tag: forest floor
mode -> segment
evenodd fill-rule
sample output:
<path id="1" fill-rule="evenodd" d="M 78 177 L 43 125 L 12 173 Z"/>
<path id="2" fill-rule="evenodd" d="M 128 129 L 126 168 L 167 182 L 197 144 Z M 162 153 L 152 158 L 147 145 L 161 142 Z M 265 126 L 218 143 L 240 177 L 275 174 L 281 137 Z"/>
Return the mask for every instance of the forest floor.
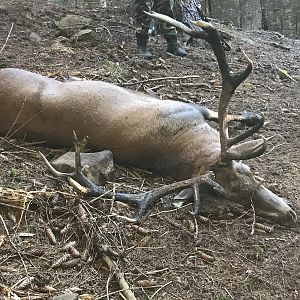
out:
<path id="1" fill-rule="evenodd" d="M 272 233 L 257 228 L 251 235 L 252 212 L 226 202 L 206 214 L 207 220 L 192 216 L 190 205 L 174 211 L 168 198 L 152 209 L 151 213 L 141 225 L 146 231 L 142 231 L 115 217 L 112 213 L 131 216 L 135 210 L 104 199 L 93 206 L 89 199 L 78 195 L 64 180 L 52 177 L 38 155 L 37 150 L 55 158 L 69 149 L 51 149 L 39 144 L 10 138 L 0 140 L 0 188 L 2 192 L 0 212 L 0 300 L 8 289 L 23 299 L 48 299 L 55 295 L 70 291 L 80 294 L 95 295 L 96 299 L 122 299 L 117 282 L 104 261 L 102 245 L 107 245 L 120 254 L 114 259 L 138 299 L 229 299 L 300 299 L 300 244 L 299 223 L 293 228 L 285 228 L 258 217 L 258 222 L 273 228 Z M 150 41 L 150 48 L 157 58 L 148 62 L 136 53 L 134 29 L 130 22 L 126 3 L 118 1 L 109 2 L 108 8 L 100 10 L 50 4 L 46 0 L 11 1 L 7 0 L 0 3 L 0 48 L 4 44 L 13 23 L 12 31 L 0 56 L 0 67 L 21 68 L 59 79 L 72 76 L 123 84 L 161 77 L 199 75 L 199 78 L 154 81 L 128 86 L 133 89 L 146 90 L 153 89 L 161 99 L 198 102 L 212 109 L 217 108 L 220 91 L 220 77 L 214 54 L 201 42 L 197 42 L 189 48 L 187 58 L 174 57 L 165 52 L 165 41 L 159 35 Z M 300 216 L 300 122 L 299 118 L 300 100 L 300 41 L 288 39 L 273 32 L 246 32 L 227 27 L 223 27 L 232 37 L 229 43 L 233 49 L 227 53 L 231 68 L 236 70 L 244 66 L 244 61 L 237 50 L 240 46 L 254 62 L 254 72 L 237 91 L 230 108 L 232 112 L 251 111 L 264 114 L 268 123 L 262 131 L 263 136 L 274 136 L 265 155 L 248 162 L 255 173 L 264 179 L 264 184 L 277 194 L 290 200 Z M 92 19 L 90 27 L 97 28 L 97 39 L 69 45 L 62 51 L 52 45 L 61 33 L 54 23 L 67 14 L 78 14 Z M 117 166 L 117 180 L 107 185 L 117 190 L 133 190 L 150 189 L 172 181 L 147 172 L 124 166 Z M 13 224 L 12 207 L 3 206 L 5 196 L 24 202 L 26 209 L 21 223 Z M 62 252 L 61 247 L 74 240 L 81 257 L 74 258 Z M 278 73 L 277 67 L 285 71 L 292 79 Z M 49 234 L 51 229 L 56 238 L 56 244 Z M 32 33 L 41 36 L 40 41 Z"/>

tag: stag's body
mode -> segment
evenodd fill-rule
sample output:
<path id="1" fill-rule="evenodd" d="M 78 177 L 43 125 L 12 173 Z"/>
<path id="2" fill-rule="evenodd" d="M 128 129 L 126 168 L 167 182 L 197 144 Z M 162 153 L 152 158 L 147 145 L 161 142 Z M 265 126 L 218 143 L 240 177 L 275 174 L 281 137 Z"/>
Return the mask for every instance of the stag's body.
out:
<path id="1" fill-rule="evenodd" d="M 216 164 L 220 155 L 220 146 L 219 133 L 205 121 L 204 114 L 207 110 L 199 105 L 183 103 L 170 100 L 162 100 L 137 92 L 108 83 L 100 81 L 84 81 L 62 82 L 19 69 L 1 69 L 0 74 L 0 116 L 1 132 L 4 136 L 13 125 L 11 133 L 17 130 L 16 134 L 31 139 L 45 140 L 49 145 L 69 147 L 72 143 L 72 133 L 74 129 L 79 136 L 89 136 L 89 146 L 94 150 L 101 150 L 108 149 L 112 151 L 115 159 L 119 162 L 153 170 L 162 175 L 167 175 L 177 179 L 184 179 L 203 174 L 212 166 Z"/>
<path id="2" fill-rule="evenodd" d="M 0 132 L 7 136 L 17 135 L 33 139 L 44 140 L 49 144 L 59 146 L 69 146 L 72 141 L 72 132 L 74 131 L 81 136 L 89 136 L 89 147 L 97 150 L 110 149 L 117 161 L 156 171 L 162 175 L 168 175 L 178 179 L 195 178 L 157 189 L 152 192 L 147 192 L 141 196 L 118 194 L 112 195 L 118 200 L 137 205 L 139 209 L 134 220 L 140 220 L 151 206 L 161 197 L 171 192 L 193 186 L 195 198 L 195 213 L 199 212 L 200 206 L 199 185 L 205 186 L 214 192 L 218 191 L 218 195 L 241 204 L 255 207 L 258 212 L 287 224 L 294 224 L 298 218 L 295 213 L 284 200 L 267 189 L 256 181 L 248 166 L 236 161 L 253 158 L 263 154 L 267 144 L 264 138 L 241 143 L 260 129 L 264 122 L 264 117 L 234 116 L 228 115 L 228 107 L 232 96 L 238 85 L 244 81 L 252 71 L 252 62 L 246 57 L 249 66 L 238 74 L 231 74 L 217 30 L 211 24 L 201 21 L 198 25 L 203 28 L 203 32 L 193 32 L 182 24 L 165 16 L 157 15 L 160 19 L 180 28 L 190 34 L 200 36 L 209 42 L 216 56 L 222 77 L 222 92 L 220 97 L 218 114 L 198 105 L 166 100 L 161 100 L 100 81 L 80 81 L 64 83 L 22 70 L 14 69 L 4 69 L 0 71 Z M 94 192 L 103 194 L 103 189 L 94 186 L 83 177 L 80 166 L 79 146 L 76 145 L 75 173 L 61 175 L 76 176 Z M 231 120 L 243 121 L 251 127 L 233 138 L 228 135 L 228 125 Z M 219 133 L 207 124 L 207 119 L 219 119 Z M 216 183 L 203 175 L 210 170 L 214 171 Z"/>

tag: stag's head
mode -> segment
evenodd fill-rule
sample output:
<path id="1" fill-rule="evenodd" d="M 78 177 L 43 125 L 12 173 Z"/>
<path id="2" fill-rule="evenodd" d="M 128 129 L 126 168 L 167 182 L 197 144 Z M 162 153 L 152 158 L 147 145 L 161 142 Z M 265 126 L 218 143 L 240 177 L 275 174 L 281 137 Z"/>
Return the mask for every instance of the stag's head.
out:
<path id="1" fill-rule="evenodd" d="M 220 97 L 218 113 L 219 123 L 221 154 L 218 164 L 213 168 L 216 180 L 227 192 L 230 199 L 245 206 L 254 207 L 255 211 L 260 214 L 280 222 L 285 225 L 291 225 L 296 223 L 297 219 L 296 214 L 283 198 L 279 197 L 265 187 L 255 179 L 249 167 L 240 161 L 260 156 L 265 152 L 267 145 L 267 139 L 263 138 L 242 142 L 260 130 L 264 123 L 264 117 L 258 117 L 255 123 L 246 131 L 233 137 L 229 137 L 228 130 L 228 125 L 231 120 L 228 114 L 228 107 L 233 94 L 238 86 L 248 77 L 252 70 L 253 66 L 249 58 L 243 53 L 248 63 L 246 69 L 236 74 L 231 74 L 227 61 L 221 38 L 217 30 L 212 24 L 202 21 L 192 22 L 197 26 L 201 27 L 203 31 L 194 31 L 182 23 L 163 15 L 152 12 L 148 15 L 168 23 L 196 38 L 205 39 L 211 46 L 217 59 L 222 79 L 222 92 Z"/>
<path id="2" fill-rule="evenodd" d="M 293 226 L 297 221 L 297 216 L 293 209 L 288 205 L 287 200 L 278 196 L 264 186 L 261 181 L 257 180 L 251 171 L 249 166 L 241 162 L 235 161 L 231 161 L 224 165 L 218 165 L 214 171 L 216 180 L 219 184 L 223 186 L 230 196 L 228 198 L 233 201 L 246 207 L 254 208 L 256 213 L 267 218 L 286 226 Z"/>
<path id="3" fill-rule="evenodd" d="M 228 125 L 231 119 L 228 115 L 228 107 L 233 94 L 235 90 L 249 75 L 253 68 L 251 60 L 243 53 L 248 63 L 247 68 L 239 73 L 235 74 L 231 73 L 226 59 L 224 50 L 217 30 L 211 24 L 201 21 L 194 23 L 202 28 L 206 35 L 206 39 L 212 47 L 217 58 L 222 78 L 222 90 L 220 98 L 218 111 L 221 153 L 219 162 L 214 170 L 216 181 L 228 191 L 232 200 L 246 206 L 253 207 L 257 213 L 264 216 L 286 225 L 294 225 L 297 220 L 297 216 L 293 209 L 288 205 L 286 200 L 278 196 L 266 188 L 259 182 L 255 178 L 249 167 L 240 161 L 257 157 L 263 154 L 267 147 L 267 139 L 263 138 L 242 142 L 257 132 L 264 124 L 264 117 L 257 116 L 255 123 L 247 130 L 233 137 L 229 137 L 228 130 Z"/>
<path id="4" fill-rule="evenodd" d="M 242 163 L 242 161 L 260 156 L 264 153 L 267 147 L 267 139 L 263 138 L 242 142 L 245 139 L 251 136 L 263 126 L 264 122 L 264 118 L 258 116 L 256 123 L 247 130 L 240 134 L 233 137 L 229 137 L 228 130 L 228 126 L 230 119 L 227 114 L 228 105 L 232 95 L 239 82 L 238 78 L 246 78 L 245 73 L 250 73 L 252 68 L 252 62 L 247 58 L 248 64 L 246 71 L 237 76 L 228 75 L 225 79 L 223 76 L 223 85 L 218 112 L 219 118 L 221 153 L 219 162 L 214 170 L 216 181 L 228 191 L 230 195 L 230 200 L 234 201 L 247 207 L 252 207 L 259 214 L 287 226 L 294 225 L 297 220 L 297 216 L 293 209 L 288 205 L 286 200 L 278 196 L 263 186 L 262 183 L 257 181 L 250 169 L 246 164 Z"/>

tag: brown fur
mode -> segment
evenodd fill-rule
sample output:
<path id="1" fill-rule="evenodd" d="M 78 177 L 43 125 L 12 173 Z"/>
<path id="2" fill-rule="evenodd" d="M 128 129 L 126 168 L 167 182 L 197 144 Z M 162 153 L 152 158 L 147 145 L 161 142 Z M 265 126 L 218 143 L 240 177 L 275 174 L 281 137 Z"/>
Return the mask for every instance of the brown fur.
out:
<path id="1" fill-rule="evenodd" d="M 8 137 L 15 136 L 21 136 L 29 139 L 44 140 L 52 146 L 71 146 L 73 137 L 73 129 L 80 137 L 89 136 L 89 147 L 96 150 L 108 149 L 112 151 L 115 159 L 120 162 L 155 171 L 162 175 L 167 175 L 177 179 L 184 179 L 203 174 L 210 170 L 214 171 L 217 182 L 233 195 L 231 200 L 248 206 L 251 202 L 258 211 L 267 216 L 272 217 L 286 224 L 294 224 L 297 219 L 295 212 L 286 204 L 285 200 L 275 195 L 256 181 L 248 167 L 241 163 L 230 161 L 224 165 L 219 163 L 221 150 L 219 133 L 207 124 L 205 118 L 216 117 L 214 113 L 196 104 L 190 104 L 167 100 L 161 100 L 108 83 L 97 81 L 77 81 L 64 83 L 26 71 L 17 69 L 2 69 L 0 73 L 0 132 Z"/>
<path id="2" fill-rule="evenodd" d="M 89 136 L 89 147 L 96 150 L 110 149 L 117 161 L 153 170 L 163 175 L 168 175 L 178 179 L 189 178 L 209 170 L 211 165 L 216 164 L 220 151 L 219 134 L 205 122 L 200 106 L 195 104 L 189 104 L 168 100 L 161 100 L 108 83 L 99 81 L 77 81 L 64 83 L 22 70 L 14 69 L 2 69 L 0 73 L 0 104 L 2 108 L 0 115 L 1 133 L 6 134 L 16 119 L 12 132 L 16 131 L 17 135 L 33 139 L 44 140 L 53 146 L 72 146 L 72 131 L 75 130 L 79 137 Z"/>

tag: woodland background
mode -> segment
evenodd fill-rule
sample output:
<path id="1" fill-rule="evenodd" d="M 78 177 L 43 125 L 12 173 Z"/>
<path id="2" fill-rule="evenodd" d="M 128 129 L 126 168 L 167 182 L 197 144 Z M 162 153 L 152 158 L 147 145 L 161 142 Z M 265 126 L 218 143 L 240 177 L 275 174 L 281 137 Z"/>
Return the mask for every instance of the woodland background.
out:
<path id="1" fill-rule="evenodd" d="M 214 17 L 226 22 L 231 23 L 235 26 L 248 30 L 253 30 L 262 29 L 266 30 L 277 31 L 287 36 L 296 38 L 300 37 L 300 0 L 206 0 L 201 2 L 203 8 Z"/>

